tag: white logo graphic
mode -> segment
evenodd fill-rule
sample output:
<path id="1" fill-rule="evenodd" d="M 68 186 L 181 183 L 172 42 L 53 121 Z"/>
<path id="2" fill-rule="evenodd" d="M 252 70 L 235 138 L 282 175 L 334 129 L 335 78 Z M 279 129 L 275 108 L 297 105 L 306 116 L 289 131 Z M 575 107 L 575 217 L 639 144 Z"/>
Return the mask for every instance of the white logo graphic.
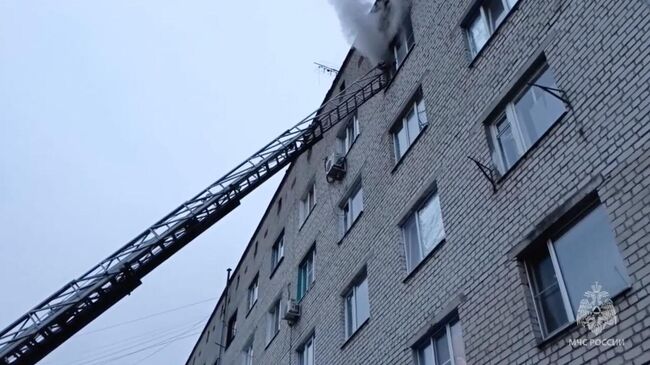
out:
<path id="1" fill-rule="evenodd" d="M 610 327 L 616 324 L 618 320 L 616 310 L 608 292 L 603 290 L 600 284 L 597 282 L 591 286 L 592 291 L 586 291 L 584 297 L 581 301 L 577 314 L 577 323 L 589 329 L 594 335 L 598 335 L 603 332 L 606 328 Z"/>

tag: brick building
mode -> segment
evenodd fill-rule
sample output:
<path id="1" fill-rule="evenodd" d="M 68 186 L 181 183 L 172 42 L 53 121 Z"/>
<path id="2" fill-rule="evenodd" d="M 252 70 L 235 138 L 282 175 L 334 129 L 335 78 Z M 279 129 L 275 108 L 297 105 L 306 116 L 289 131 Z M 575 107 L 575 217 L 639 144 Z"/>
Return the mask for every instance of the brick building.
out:
<path id="1" fill-rule="evenodd" d="M 650 4 L 648 0 L 466 0 L 460 1 L 414 0 L 408 17 L 391 46 L 395 65 L 390 85 L 290 166 L 231 277 L 212 315 L 186 363 L 190 365 L 237 364 L 641 364 L 650 362 Z M 374 66 L 351 49 L 325 100 L 333 98 Z M 336 152 L 346 157 L 346 175 L 339 181 L 327 181 L 324 160 Z M 300 318 L 291 325 L 283 319 L 290 298 L 300 305 Z M 601 304 L 600 318 L 592 315 L 590 298 Z"/>

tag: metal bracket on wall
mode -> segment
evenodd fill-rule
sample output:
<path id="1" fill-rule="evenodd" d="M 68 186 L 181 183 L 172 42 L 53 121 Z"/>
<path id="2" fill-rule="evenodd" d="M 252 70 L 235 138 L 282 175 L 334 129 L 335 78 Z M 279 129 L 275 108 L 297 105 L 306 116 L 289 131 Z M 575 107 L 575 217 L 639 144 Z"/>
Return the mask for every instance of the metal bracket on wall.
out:
<path id="1" fill-rule="evenodd" d="M 483 164 L 477 160 L 473 158 L 468 156 L 467 158 L 474 162 L 481 172 L 484 177 L 489 181 L 492 187 L 493 193 L 497 193 L 497 188 L 496 179 L 493 170 L 489 167 Z"/>
<path id="2" fill-rule="evenodd" d="M 541 85 L 534 83 L 529 83 L 528 85 L 537 87 L 563 102 L 567 108 L 568 107 L 571 111 L 573 108 L 569 100 L 568 99 L 564 90 Z"/>

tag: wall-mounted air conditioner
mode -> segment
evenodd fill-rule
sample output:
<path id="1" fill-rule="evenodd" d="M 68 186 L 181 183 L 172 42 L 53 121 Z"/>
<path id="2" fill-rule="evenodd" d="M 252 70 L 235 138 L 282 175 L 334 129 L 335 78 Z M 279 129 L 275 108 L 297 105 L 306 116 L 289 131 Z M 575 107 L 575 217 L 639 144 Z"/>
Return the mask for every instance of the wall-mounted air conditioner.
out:
<path id="1" fill-rule="evenodd" d="M 326 175 L 327 181 L 331 183 L 338 180 L 342 180 L 345 176 L 346 172 L 346 160 L 345 156 L 338 153 L 334 153 L 325 160 L 325 165 Z"/>
<path id="2" fill-rule="evenodd" d="M 298 321 L 300 317 L 300 304 L 296 301 L 292 299 L 290 299 L 287 303 L 285 312 L 284 317 L 284 319 L 288 321 L 289 325 L 292 325 Z"/>

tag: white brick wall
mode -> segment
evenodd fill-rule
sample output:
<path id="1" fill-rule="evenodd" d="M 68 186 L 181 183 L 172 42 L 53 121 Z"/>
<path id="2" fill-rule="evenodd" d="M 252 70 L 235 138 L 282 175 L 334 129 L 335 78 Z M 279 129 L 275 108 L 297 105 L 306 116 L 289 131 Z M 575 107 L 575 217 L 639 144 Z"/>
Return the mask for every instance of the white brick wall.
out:
<path id="1" fill-rule="evenodd" d="M 441 313 L 461 293 L 467 298 L 457 307 L 464 334 L 468 364 L 640 364 L 650 361 L 650 253 L 650 87 L 650 5 L 647 0 L 522 0 L 471 66 L 459 22 L 472 0 L 454 2 L 439 0 L 415 0 L 412 15 L 417 44 L 389 88 L 360 109 L 361 134 L 348 156 L 349 171 L 343 183 L 327 184 L 322 159 L 334 150 L 334 131 L 292 166 L 234 273 L 228 290 L 226 317 L 222 319 L 223 297 L 187 363 L 195 365 L 213 365 L 220 351 L 222 322 L 238 309 L 238 333 L 232 345 L 222 353 L 221 364 L 239 364 L 242 348 L 253 338 L 256 364 L 297 364 L 297 348 L 315 330 L 316 364 L 412 364 L 411 337 L 426 326 L 427 320 Z M 616 238 L 632 280 L 632 289 L 616 302 L 620 323 L 606 331 L 602 336 L 626 338 L 625 348 L 569 348 L 565 339 L 589 336 L 583 328 L 575 328 L 542 346 L 538 346 L 537 327 L 521 265 L 508 254 L 539 221 L 599 174 L 604 178 L 597 190 L 615 230 Z M 542 49 L 559 85 L 574 106 L 500 183 L 496 194 L 467 156 L 491 163 L 481 118 L 516 79 L 518 71 Z M 415 274 L 408 278 L 398 220 L 418 192 L 435 181 L 438 186 L 447 239 Z M 302 302 L 302 318 L 292 329 L 283 321 L 279 335 L 266 347 L 266 312 L 279 294 L 286 300 L 288 284 L 295 298 L 298 263 L 316 241 L 316 283 Z M 430 125 L 396 169 L 389 130 L 410 94 L 421 84 Z M 344 346 L 342 291 L 365 264 L 367 268 L 370 300 L 370 321 Z M 359 175 L 363 183 L 365 212 L 341 242 L 338 203 Z M 299 229 L 298 200 L 315 176 L 318 203 L 304 226 Z M 285 259 L 271 278 L 270 248 L 284 227 L 285 231 Z M 367 60 L 358 68 L 359 55 L 353 54 L 339 78 L 349 84 L 369 68 Z M 247 316 L 246 292 L 248 285 L 259 271 L 259 301 Z M 277 215 L 277 200 L 282 197 L 284 207 Z M 259 251 L 253 256 L 255 241 Z"/>

